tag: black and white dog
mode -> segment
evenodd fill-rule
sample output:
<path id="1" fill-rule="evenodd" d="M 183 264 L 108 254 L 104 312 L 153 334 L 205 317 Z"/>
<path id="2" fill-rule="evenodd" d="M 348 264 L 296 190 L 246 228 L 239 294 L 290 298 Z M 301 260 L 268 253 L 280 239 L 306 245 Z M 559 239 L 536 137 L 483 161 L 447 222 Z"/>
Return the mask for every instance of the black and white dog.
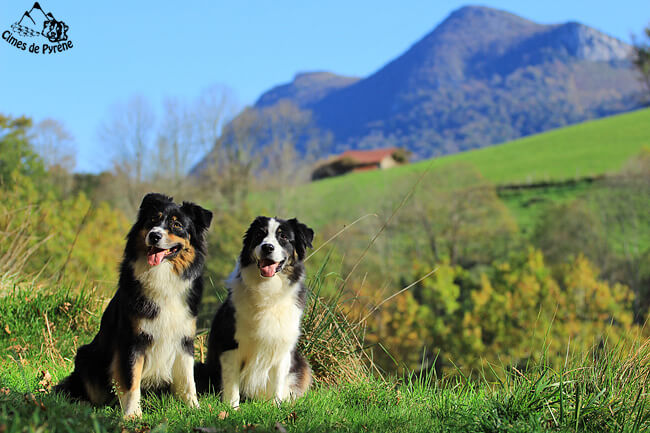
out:
<path id="1" fill-rule="evenodd" d="M 312 248 L 313 230 L 295 219 L 285 220 L 258 216 L 249 227 L 244 237 L 242 250 L 238 262 L 227 283 L 229 291 L 228 297 L 218 310 L 212 323 L 208 344 L 207 365 L 197 365 L 197 375 L 203 382 L 199 386 L 203 391 L 210 387 L 204 382 L 208 380 L 214 388 L 222 390 L 222 400 L 235 407 L 239 406 L 240 394 L 248 398 L 273 399 L 278 402 L 304 395 L 312 381 L 311 369 L 305 358 L 298 352 L 296 347 L 300 334 L 300 323 L 307 296 L 306 288 L 304 284 L 305 270 L 303 262 L 307 248 Z"/>
<path id="2" fill-rule="evenodd" d="M 137 220 L 129 232 L 122 262 L 118 289 L 103 314 L 99 331 L 91 343 L 79 348 L 75 361 L 74 371 L 56 387 L 55 391 L 99 405 L 108 403 L 113 397 L 112 389 L 114 384 L 125 417 L 141 416 L 140 400 L 141 389 L 171 386 L 172 391 L 191 407 L 199 407 L 193 374 L 196 319 L 203 289 L 202 275 L 206 252 L 205 234 L 212 220 L 212 213 L 192 203 L 175 204 L 169 196 L 151 193 L 145 196 L 140 207 Z"/>

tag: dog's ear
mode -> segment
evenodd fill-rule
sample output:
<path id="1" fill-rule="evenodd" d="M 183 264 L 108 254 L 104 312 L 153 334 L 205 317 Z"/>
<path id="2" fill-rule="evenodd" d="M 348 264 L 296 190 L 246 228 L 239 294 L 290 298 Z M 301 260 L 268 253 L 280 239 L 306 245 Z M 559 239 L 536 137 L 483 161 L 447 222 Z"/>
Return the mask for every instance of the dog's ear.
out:
<path id="1" fill-rule="evenodd" d="M 248 228 L 244 235 L 243 240 L 244 249 L 251 247 L 250 242 L 251 244 L 254 233 L 256 229 L 261 227 L 265 227 L 267 222 L 269 218 L 264 216 L 257 216 L 253 221 Z"/>
<path id="2" fill-rule="evenodd" d="M 252 245 L 255 238 L 256 231 L 261 228 L 265 227 L 268 223 L 268 217 L 262 216 L 258 216 L 253 221 L 248 228 L 243 236 L 241 253 L 239 258 L 241 266 L 245 267 L 252 263 L 254 259 L 251 255 L 253 250 L 254 246 Z"/>
<path id="3" fill-rule="evenodd" d="M 190 216 L 196 228 L 198 233 L 200 233 L 209 228 L 213 215 L 211 211 L 205 209 L 200 206 L 190 202 L 182 202 L 181 210 Z"/>
<path id="4" fill-rule="evenodd" d="M 138 213 L 138 220 L 141 221 L 148 217 L 149 213 L 154 212 L 159 212 L 163 210 L 166 205 L 173 202 L 173 198 L 169 196 L 163 194 L 157 193 L 147 193 L 144 197 L 141 203 Z"/>
<path id="5" fill-rule="evenodd" d="M 294 232 L 295 236 L 295 245 L 299 260 L 303 260 L 304 259 L 307 248 L 312 248 L 312 243 L 314 236 L 314 231 L 303 223 L 299 222 L 295 217 L 287 221 L 291 226 Z"/>
<path id="6" fill-rule="evenodd" d="M 149 193 L 144 196 L 140 206 L 140 212 L 144 209 L 155 208 L 159 208 L 166 204 L 167 204 L 173 201 L 172 197 L 163 194 L 157 193 Z"/>

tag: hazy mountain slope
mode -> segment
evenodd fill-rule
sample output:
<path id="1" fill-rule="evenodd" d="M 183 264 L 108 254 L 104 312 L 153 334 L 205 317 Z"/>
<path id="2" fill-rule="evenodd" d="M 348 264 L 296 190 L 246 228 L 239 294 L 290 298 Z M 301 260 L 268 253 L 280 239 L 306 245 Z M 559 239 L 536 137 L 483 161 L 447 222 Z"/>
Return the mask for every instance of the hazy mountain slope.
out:
<path id="1" fill-rule="evenodd" d="M 640 107 L 641 87 L 630 61 L 630 45 L 577 22 L 552 25 L 539 24 L 507 12 L 485 7 L 469 6 L 457 10 L 403 54 L 364 79 L 341 76 L 326 72 L 301 73 L 290 83 L 277 86 L 260 96 L 254 107 L 248 108 L 259 113 L 259 148 L 268 145 L 281 112 L 287 110 L 287 102 L 309 111 L 321 137 L 327 137 L 323 153 L 332 154 L 351 149 L 397 146 L 407 148 L 420 158 L 478 148 L 555 128 Z M 303 153 L 310 138 L 303 136 L 296 148 Z M 279 127 L 283 129 L 290 120 L 284 119 Z"/>
<path id="2" fill-rule="evenodd" d="M 367 78 L 329 95 L 311 106 L 320 127 L 333 131 L 337 149 L 394 145 L 407 147 L 421 156 L 453 152 L 482 146 L 637 107 L 635 95 L 639 88 L 634 72 L 627 61 L 629 47 L 620 41 L 577 23 L 550 26 L 540 25 L 508 13 L 483 7 L 465 7 L 455 12 L 433 31 L 401 56 Z"/>

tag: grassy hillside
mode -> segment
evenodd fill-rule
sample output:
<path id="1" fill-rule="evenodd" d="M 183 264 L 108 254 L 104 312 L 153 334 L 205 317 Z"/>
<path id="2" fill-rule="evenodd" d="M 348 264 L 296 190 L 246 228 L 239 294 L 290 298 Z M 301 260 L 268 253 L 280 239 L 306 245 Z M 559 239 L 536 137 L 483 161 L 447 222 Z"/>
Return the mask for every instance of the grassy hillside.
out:
<path id="1" fill-rule="evenodd" d="M 643 146 L 650 146 L 650 108 L 555 130 L 487 148 L 441 157 L 387 170 L 358 173 L 314 182 L 285 193 L 286 210 L 309 217 L 317 226 L 337 218 L 350 222 L 360 215 L 357 209 L 384 214 L 383 210 L 391 208 L 397 204 L 408 188 L 424 170 L 430 167 L 432 172 L 441 167 L 456 163 L 472 164 L 487 180 L 497 184 L 563 180 L 612 172 L 620 169 L 627 160 L 638 153 Z M 268 195 L 253 197 L 253 208 L 270 213 L 276 212 Z"/>
<path id="2" fill-rule="evenodd" d="M 34 290 L 11 289 L 2 291 L 0 343 L 4 346 L 0 360 L 0 433 L 79 432 L 205 432 L 370 432 L 400 431 L 405 432 L 603 432 L 610 431 L 635 432 L 646 431 L 650 424 L 644 381 L 647 377 L 650 346 L 617 347 L 594 360 L 587 354 L 571 358 L 564 370 L 556 371 L 543 364 L 524 372 L 504 370 L 501 382 L 466 381 L 460 376 L 443 378 L 410 376 L 402 379 L 369 377 L 365 380 L 329 386 L 319 382 L 305 398 L 275 406 L 273 402 L 255 401 L 244 402 L 239 411 L 232 410 L 213 394 L 199 395 L 201 409 L 189 409 L 169 394 L 158 395 L 145 393 L 142 404 L 144 414 L 141 420 L 123 422 L 118 404 L 95 408 L 83 403 L 75 403 L 49 392 L 52 386 L 71 371 L 75 347 L 88 342 L 98 326 L 101 301 L 87 295 L 73 295 L 64 287 Z"/>
<path id="3" fill-rule="evenodd" d="M 552 223 L 540 239 L 557 247 L 544 252 L 520 246 L 516 226 L 495 190 L 484 186 L 478 171 L 452 165 L 440 166 L 425 178 L 422 187 L 378 240 L 369 246 L 367 221 L 347 232 L 307 263 L 310 299 L 303 320 L 301 348 L 313 368 L 316 384 L 306 398 L 280 405 L 262 401 L 244 401 L 240 411 L 231 411 L 213 393 L 199 396 L 201 409 L 190 410 L 169 395 L 144 394 L 142 420 L 122 422 L 118 405 L 97 408 L 71 402 L 47 391 L 72 370 L 75 351 L 95 336 L 108 295 L 95 281 L 108 282 L 112 294 L 116 277 L 99 264 L 117 263 L 128 221 L 107 204 L 93 210 L 84 195 L 68 197 L 52 186 L 51 173 L 33 170 L 24 156 L 11 160 L 0 151 L 0 167 L 11 167 L 14 172 L 0 190 L 0 299 L 0 433 L 37 432 L 121 432 L 324 431 L 569 432 L 637 432 L 649 430 L 650 343 L 646 328 L 632 322 L 636 316 L 644 321 L 650 308 L 648 251 L 638 247 L 615 254 L 585 236 L 609 242 L 612 237 L 627 247 L 639 243 L 640 233 L 650 240 L 647 176 L 639 178 L 645 183 L 595 189 L 612 194 L 572 207 L 558 207 L 553 215 L 537 219 Z M 232 212 L 217 205 L 209 238 L 208 276 L 201 317 L 212 317 L 222 281 L 231 269 L 253 211 L 279 204 L 285 208 L 266 210 L 283 216 L 292 213 L 317 229 L 317 245 L 356 216 L 374 211 L 385 217 L 400 202 L 423 167 L 418 164 L 401 169 L 340 178 L 301 187 L 295 191 L 280 190 L 255 196 L 254 208 Z M 574 188 L 531 189 L 506 196 L 512 205 L 530 212 L 532 203 L 570 200 L 590 185 L 584 181 Z M 27 156 L 30 149 L 23 130 L 14 127 L 13 143 L 0 137 L 0 145 L 22 143 Z M 205 360 L 205 332 L 194 341 L 196 358 Z M 397 297 L 387 296 L 426 273 L 428 277 Z M 599 274 L 594 264 L 606 263 L 610 272 Z M 650 174 L 650 155 L 638 162 Z M 359 257 L 364 258 L 354 273 L 349 265 Z M 604 203 L 595 215 L 589 208 Z M 611 230 L 594 230 L 599 223 Z M 315 224 L 333 223 L 319 230 Z M 545 258 L 556 257 L 553 266 Z"/>
<path id="4" fill-rule="evenodd" d="M 650 108 L 633 112 L 588 122 L 527 137 L 500 145 L 438 158 L 439 164 L 447 164 L 455 162 L 463 162 L 472 164 L 482 173 L 485 178 L 497 184 L 508 183 L 521 183 L 552 180 L 560 180 L 601 174 L 618 170 L 631 157 L 638 153 L 642 146 L 650 146 Z M 429 164 L 428 160 L 405 167 L 404 171 L 422 171 Z"/>

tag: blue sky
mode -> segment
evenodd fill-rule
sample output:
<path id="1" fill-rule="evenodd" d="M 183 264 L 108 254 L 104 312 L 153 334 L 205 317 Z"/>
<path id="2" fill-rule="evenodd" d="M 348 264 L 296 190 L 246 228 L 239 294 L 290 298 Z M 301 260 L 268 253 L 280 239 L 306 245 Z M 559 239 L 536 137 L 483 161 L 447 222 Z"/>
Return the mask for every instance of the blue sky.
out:
<path id="1" fill-rule="evenodd" d="M 112 105 L 125 101 L 135 94 L 143 95 L 159 107 L 165 97 L 195 98 L 202 90 L 215 84 L 222 84 L 232 89 L 240 105 L 252 104 L 262 92 L 278 84 L 290 81 L 297 71 L 327 70 L 345 75 L 367 76 L 404 51 L 448 16 L 450 12 L 469 3 L 461 1 L 368 1 L 362 0 L 240 1 L 67 1 L 41 0 L 41 6 L 69 25 L 68 34 L 74 46 L 70 51 L 48 55 L 27 53 L 0 39 L 0 114 L 27 115 L 38 121 L 49 116 L 61 121 L 74 137 L 77 150 L 77 170 L 95 172 L 107 167 L 97 135 L 98 126 Z M 646 0 L 593 1 L 573 0 L 518 1 L 498 0 L 479 3 L 504 10 L 544 24 L 579 21 L 628 42 L 632 33 L 638 34 L 650 21 L 650 2 Z M 0 31 L 5 31 L 33 5 L 33 0 L 0 0 Z"/>

